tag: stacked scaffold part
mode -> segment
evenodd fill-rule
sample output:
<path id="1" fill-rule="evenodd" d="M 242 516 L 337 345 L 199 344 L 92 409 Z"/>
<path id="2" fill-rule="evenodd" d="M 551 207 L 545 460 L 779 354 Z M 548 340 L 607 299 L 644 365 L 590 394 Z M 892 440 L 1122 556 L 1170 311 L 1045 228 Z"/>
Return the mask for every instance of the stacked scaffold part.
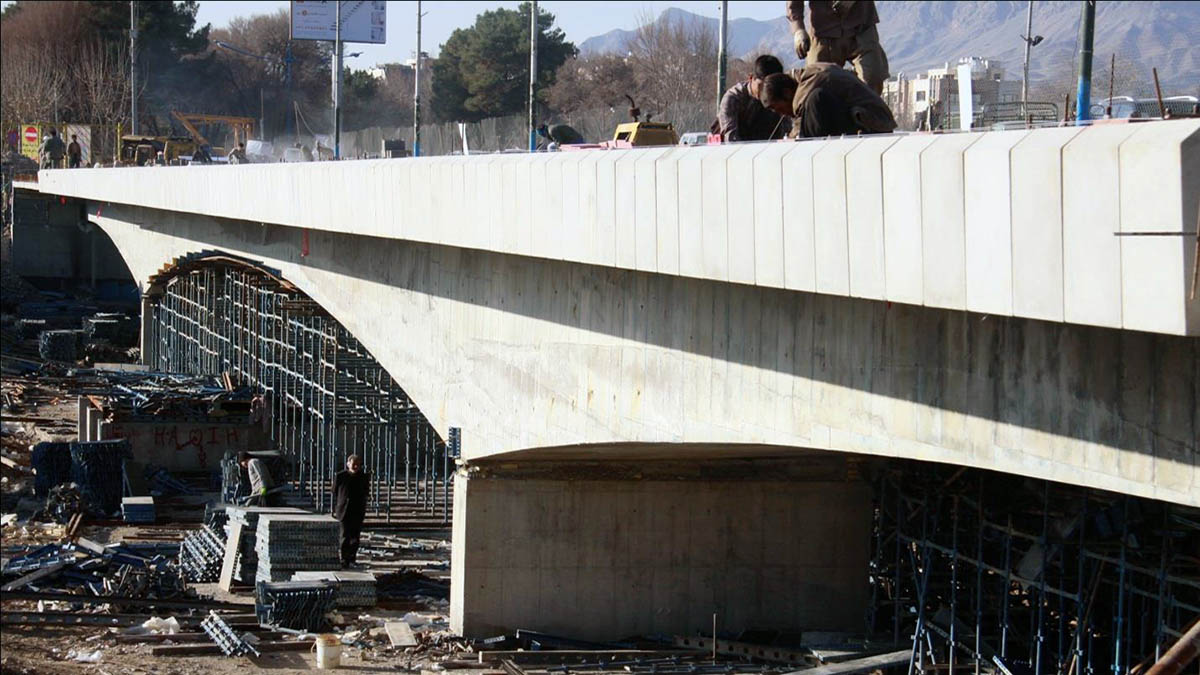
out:
<path id="1" fill-rule="evenodd" d="M 252 655 L 259 656 L 259 651 L 240 636 L 214 611 L 210 611 L 208 617 L 201 622 L 201 628 L 218 646 L 225 655 L 232 656 Z"/>
<path id="2" fill-rule="evenodd" d="M 369 572 L 361 571 L 330 570 L 332 571 L 300 571 L 293 574 L 292 581 L 321 581 L 333 584 L 336 589 L 335 604 L 338 608 L 361 607 L 375 607 L 377 600 L 375 575 Z"/>
<path id="3" fill-rule="evenodd" d="M 336 588 L 332 583 L 321 581 L 307 581 L 269 582 L 261 581 L 256 584 L 255 598 L 257 619 L 262 625 L 314 632 L 324 630 L 328 624 L 328 615 L 335 607 Z"/>
<path id="4" fill-rule="evenodd" d="M 298 515 L 265 513 L 259 516 L 256 534 L 257 573 L 256 580 L 272 582 L 289 580 L 296 571 L 337 569 L 340 565 L 339 554 L 340 523 L 329 515 Z"/>
<path id="5" fill-rule="evenodd" d="M 121 507 L 124 481 L 124 460 L 131 456 L 130 447 L 128 440 L 111 440 L 107 441 L 79 442 L 72 443 L 70 447 L 72 479 L 79 487 L 84 500 L 85 507 L 92 513 L 104 516 L 111 515 Z"/>
<path id="6" fill-rule="evenodd" d="M 224 543 L 220 536 L 210 527 L 206 525 L 186 536 L 180 546 L 179 559 L 180 567 L 186 579 L 193 583 L 211 583 L 219 580 L 224 554 Z"/>
<path id="7" fill-rule="evenodd" d="M 123 520 L 128 523 L 153 524 L 156 520 L 156 513 L 154 497 L 150 496 L 135 496 L 122 498 L 121 507 Z"/>
<path id="8" fill-rule="evenodd" d="M 258 556 L 256 551 L 257 529 L 260 515 L 266 513 L 304 515 L 306 512 L 299 508 L 291 507 L 226 506 L 224 511 L 227 517 L 225 529 L 227 540 L 236 523 L 241 526 L 240 544 L 236 553 L 233 578 L 244 584 L 254 584 L 257 577 L 257 566 Z"/>
<path id="9" fill-rule="evenodd" d="M 43 359 L 50 361 L 56 361 L 75 362 L 79 357 L 79 348 L 82 341 L 83 330 L 48 330 L 42 332 L 39 337 L 39 356 Z"/>

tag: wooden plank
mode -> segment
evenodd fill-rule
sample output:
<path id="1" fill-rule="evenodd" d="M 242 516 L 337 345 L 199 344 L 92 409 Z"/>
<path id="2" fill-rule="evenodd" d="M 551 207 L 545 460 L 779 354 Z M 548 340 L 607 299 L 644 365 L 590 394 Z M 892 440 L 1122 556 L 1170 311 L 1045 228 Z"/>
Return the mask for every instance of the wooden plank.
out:
<path id="1" fill-rule="evenodd" d="M 398 622 L 386 622 L 384 627 L 391 643 L 391 647 L 405 647 L 416 646 L 417 642 L 413 633 L 411 626 L 406 622 L 400 621 Z"/>
<path id="2" fill-rule="evenodd" d="M 235 562 L 237 554 L 240 549 L 243 533 L 243 524 L 239 521 L 231 521 L 230 535 L 227 539 L 219 581 L 219 588 L 224 591 L 229 592 L 232 587 Z"/>
<path id="3" fill-rule="evenodd" d="M 696 656 L 699 652 L 692 650 L 680 650 L 550 650 L 540 651 L 518 650 L 495 650 L 479 652 L 479 663 L 487 663 L 496 664 L 506 659 L 520 665 L 557 665 L 600 662 L 605 661 L 624 661 L 642 659 Z"/>
<path id="4" fill-rule="evenodd" d="M 819 667 L 797 671 L 785 675 L 853 675 L 904 664 L 908 663 L 912 653 L 912 649 L 905 649 L 896 651 Z"/>
<path id="5" fill-rule="evenodd" d="M 218 645 L 211 643 L 191 643 L 175 645 L 159 645 L 151 648 L 150 653 L 154 656 L 182 656 L 218 654 L 222 653 Z M 261 653 L 295 651 L 308 651 L 312 649 L 315 643 L 314 639 L 300 641 L 261 641 L 254 646 Z"/>

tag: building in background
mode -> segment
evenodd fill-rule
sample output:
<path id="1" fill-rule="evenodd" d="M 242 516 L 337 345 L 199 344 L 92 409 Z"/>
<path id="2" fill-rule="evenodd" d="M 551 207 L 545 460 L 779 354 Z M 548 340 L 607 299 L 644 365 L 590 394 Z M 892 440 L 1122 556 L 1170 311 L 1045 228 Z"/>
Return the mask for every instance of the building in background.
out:
<path id="1" fill-rule="evenodd" d="M 902 129 L 926 129 L 949 128 L 956 123 L 958 107 L 957 66 L 968 63 L 971 70 L 973 107 L 979 111 L 983 105 L 1021 101 L 1021 81 L 1004 79 L 1005 72 L 1000 62 L 980 57 L 964 57 L 953 63 L 946 62 L 943 67 L 930 69 L 911 78 L 901 73 L 885 82 L 883 96 Z"/>

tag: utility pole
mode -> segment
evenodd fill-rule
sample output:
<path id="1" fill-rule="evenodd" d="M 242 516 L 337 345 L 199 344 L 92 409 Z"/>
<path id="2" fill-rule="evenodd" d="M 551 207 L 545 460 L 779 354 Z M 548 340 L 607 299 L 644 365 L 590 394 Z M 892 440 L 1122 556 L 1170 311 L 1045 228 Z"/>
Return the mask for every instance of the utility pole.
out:
<path id="1" fill-rule="evenodd" d="M 1080 124 L 1090 120 L 1090 98 L 1095 16 L 1095 0 L 1084 0 L 1082 4 L 1082 12 L 1079 42 L 1079 74 L 1076 98 L 1076 123 Z"/>
<path id="2" fill-rule="evenodd" d="M 342 92 L 342 84 L 343 46 L 341 38 L 341 29 L 342 25 L 341 16 L 342 1 L 338 0 L 336 4 L 335 17 L 336 24 L 335 29 L 335 47 L 333 57 L 334 64 L 333 85 L 334 140 L 334 160 L 340 159 L 341 110 Z"/>
<path id="3" fill-rule="evenodd" d="M 136 1 L 131 0 L 130 5 L 130 51 L 131 73 L 131 115 L 130 134 L 137 134 L 138 119 L 137 110 L 137 34 L 136 9 Z"/>
<path id="4" fill-rule="evenodd" d="M 721 5 L 721 17 L 719 27 L 719 51 L 718 55 L 717 94 L 718 106 L 726 90 L 727 74 L 728 9 L 728 0 L 722 0 Z"/>
<path id="5" fill-rule="evenodd" d="M 421 91 L 420 87 L 421 59 L 421 25 L 422 21 L 421 0 L 417 0 L 416 33 L 416 59 L 414 75 L 414 107 L 413 130 L 413 144 L 412 153 L 414 157 L 420 156 L 420 136 L 421 118 L 420 107 Z"/>
<path id="6" fill-rule="evenodd" d="M 537 69 L 537 44 L 539 35 L 538 24 L 538 9 L 536 0 L 531 0 L 530 39 L 530 66 L 528 123 L 529 129 L 529 152 L 535 152 L 537 147 L 535 121 Z"/>
<path id="7" fill-rule="evenodd" d="M 1028 125 L 1028 110 L 1027 106 L 1028 98 L 1029 71 L 1031 50 L 1033 40 L 1032 25 L 1032 17 L 1034 4 L 1033 0 L 1029 0 L 1028 4 L 1027 23 L 1027 29 L 1024 38 L 1025 43 L 1023 73 L 1022 88 L 1022 117 Z"/>
<path id="8" fill-rule="evenodd" d="M 293 123 L 294 119 L 294 99 L 292 85 L 292 64 L 293 60 L 292 47 L 292 41 L 289 35 L 286 52 L 285 63 L 285 76 L 287 91 L 287 96 L 289 103 L 289 109 L 285 114 L 285 132 L 298 142 L 298 131 Z"/>

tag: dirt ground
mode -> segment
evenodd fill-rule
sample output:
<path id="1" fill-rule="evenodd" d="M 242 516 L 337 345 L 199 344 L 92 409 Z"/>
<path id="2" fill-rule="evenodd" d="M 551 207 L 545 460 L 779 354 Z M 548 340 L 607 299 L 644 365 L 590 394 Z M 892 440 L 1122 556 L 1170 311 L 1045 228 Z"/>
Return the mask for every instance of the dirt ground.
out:
<path id="1" fill-rule="evenodd" d="M 117 644 L 107 629 L 74 627 L 60 628 L 5 626 L 0 632 L 0 672 L 27 675 L 82 673 L 105 673 L 109 675 L 185 675 L 196 673 L 233 674 L 250 669 L 282 674 L 303 673 L 317 669 L 314 653 L 308 652 L 290 652 L 265 654 L 259 657 L 191 656 L 152 656 L 150 644 Z M 376 672 L 419 671 L 422 667 L 410 656 L 344 647 L 341 670 L 349 672 Z M 100 649 L 100 662 L 95 664 L 74 662 L 72 649 L 87 654 Z"/>

